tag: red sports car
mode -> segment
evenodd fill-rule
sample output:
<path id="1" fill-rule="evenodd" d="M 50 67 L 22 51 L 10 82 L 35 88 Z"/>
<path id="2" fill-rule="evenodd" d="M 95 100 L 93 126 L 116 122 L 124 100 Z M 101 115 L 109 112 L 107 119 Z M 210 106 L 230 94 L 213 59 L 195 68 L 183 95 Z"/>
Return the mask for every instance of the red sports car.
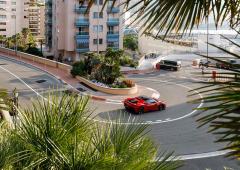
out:
<path id="1" fill-rule="evenodd" d="M 136 113 L 140 114 L 145 112 L 161 110 L 165 110 L 166 108 L 166 104 L 163 102 L 154 98 L 152 98 L 144 96 L 137 96 L 139 97 L 132 98 L 128 98 L 123 101 L 125 108 L 128 110 L 134 111 Z"/>

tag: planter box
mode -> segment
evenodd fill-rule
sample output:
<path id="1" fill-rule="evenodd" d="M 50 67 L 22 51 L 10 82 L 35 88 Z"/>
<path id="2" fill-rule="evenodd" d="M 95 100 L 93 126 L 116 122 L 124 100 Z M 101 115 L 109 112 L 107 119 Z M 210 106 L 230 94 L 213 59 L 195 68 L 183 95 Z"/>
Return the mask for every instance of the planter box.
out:
<path id="1" fill-rule="evenodd" d="M 136 84 L 134 87 L 128 88 L 110 88 L 98 86 L 95 83 L 91 82 L 91 81 L 79 76 L 76 76 L 77 79 L 81 82 L 82 82 L 92 88 L 101 92 L 103 92 L 108 94 L 121 95 L 125 95 L 134 94 L 138 92 L 138 88 Z"/>

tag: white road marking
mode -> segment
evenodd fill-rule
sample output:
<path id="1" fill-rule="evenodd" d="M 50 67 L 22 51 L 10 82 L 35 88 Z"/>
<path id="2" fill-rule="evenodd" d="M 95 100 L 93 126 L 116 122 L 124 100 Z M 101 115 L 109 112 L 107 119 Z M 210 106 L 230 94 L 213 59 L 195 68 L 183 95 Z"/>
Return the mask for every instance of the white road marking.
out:
<path id="1" fill-rule="evenodd" d="M 160 98 L 160 94 L 159 93 L 155 93 L 150 97 L 158 99 Z"/>
<path id="2" fill-rule="evenodd" d="M 47 100 L 46 98 L 45 98 L 39 93 L 30 86 L 24 81 L 19 77 L 13 73 L 6 69 L 1 66 L 0 67 L 1 69 L 7 72 L 16 78 L 21 82 L 27 87 L 35 93 L 36 93 L 36 95 L 41 97 L 42 99 Z"/>
<path id="3" fill-rule="evenodd" d="M 185 155 L 179 156 L 179 157 L 178 161 L 179 159 L 182 160 L 193 159 L 204 158 L 218 156 L 224 155 L 228 153 L 230 151 L 217 151 L 213 152 L 209 152 L 207 153 L 195 154 Z M 45 100 L 47 99 L 45 98 L 41 95 L 25 82 L 20 78 L 16 75 L 8 70 L 0 66 L 0 68 L 4 70 L 19 80 L 25 85 L 39 96 L 43 98 Z M 106 123 L 115 123 L 113 122 L 108 122 L 94 119 L 94 121 Z M 202 99 L 201 93 L 200 95 L 199 92 L 195 91 L 201 96 Z M 164 121 L 158 120 L 157 120 L 158 122 L 162 122 Z M 124 124 L 126 124 L 125 122 Z"/>
<path id="4" fill-rule="evenodd" d="M 113 104 L 122 105 L 124 103 L 116 102 L 106 102 L 104 103 Z"/>
<path id="5" fill-rule="evenodd" d="M 221 156 L 225 155 L 231 151 L 229 150 L 225 150 L 223 151 L 218 151 L 210 152 L 195 154 L 184 155 L 180 155 L 176 157 L 171 157 L 168 159 L 169 161 L 180 160 L 184 161 L 185 160 L 199 159 L 203 158 L 207 158 L 212 157 Z M 165 158 L 160 158 L 160 160 L 158 156 L 157 160 L 161 161 L 163 159 Z"/>
<path id="6" fill-rule="evenodd" d="M 151 88 L 147 87 L 146 89 L 147 89 L 151 91 L 155 91 L 153 92 L 157 91 Z"/>

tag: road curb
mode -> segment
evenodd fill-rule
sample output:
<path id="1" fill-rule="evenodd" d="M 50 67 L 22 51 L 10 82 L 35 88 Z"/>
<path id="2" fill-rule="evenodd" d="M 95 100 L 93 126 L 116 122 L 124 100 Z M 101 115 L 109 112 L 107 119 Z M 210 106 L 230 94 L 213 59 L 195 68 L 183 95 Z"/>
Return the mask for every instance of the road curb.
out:
<path id="1" fill-rule="evenodd" d="M 122 73 L 126 75 L 131 74 L 145 74 L 152 73 L 160 71 L 154 68 L 151 69 L 143 70 L 136 70 L 122 71 Z"/>

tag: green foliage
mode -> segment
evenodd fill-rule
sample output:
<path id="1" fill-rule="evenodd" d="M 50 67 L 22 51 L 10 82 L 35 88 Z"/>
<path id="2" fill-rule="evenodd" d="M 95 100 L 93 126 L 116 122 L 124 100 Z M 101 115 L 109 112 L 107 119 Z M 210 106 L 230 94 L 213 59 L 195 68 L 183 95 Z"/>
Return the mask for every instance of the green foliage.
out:
<path id="1" fill-rule="evenodd" d="M 32 34 L 31 35 L 30 29 L 26 28 L 23 28 L 21 32 L 22 33 L 17 33 L 17 34 L 7 38 L 1 37 L 0 36 L 0 41 L 4 42 L 5 46 L 8 48 L 15 49 L 16 44 L 17 46 L 17 50 L 23 52 L 24 52 L 35 55 L 39 56 L 43 56 L 43 54 L 35 47 L 37 46 L 36 41 Z"/>
<path id="2" fill-rule="evenodd" d="M 35 47 L 29 47 L 25 52 L 29 54 L 40 56 L 43 56 L 42 52 L 37 48 Z"/>
<path id="3" fill-rule="evenodd" d="M 218 77 L 216 81 L 205 82 L 206 86 L 205 86 L 197 90 L 206 95 L 203 99 L 207 106 L 200 109 L 204 114 L 206 116 L 203 116 L 197 121 L 201 123 L 201 126 L 208 124 L 210 127 L 210 132 L 217 135 L 217 139 L 216 142 L 223 142 L 227 146 L 222 149 L 231 150 L 228 156 L 234 156 L 240 159 L 240 136 L 239 132 L 240 122 L 240 76 L 240 64 L 233 65 L 224 61 L 219 60 L 214 57 L 207 57 L 210 59 L 223 63 L 230 65 L 230 69 L 226 72 L 222 72 L 218 71 Z M 225 49 L 210 43 L 213 46 L 234 57 L 237 59 L 240 59 L 240 55 L 231 52 Z M 221 36 L 231 42 L 234 45 L 240 48 L 240 45 L 234 42 L 223 36 Z M 203 100 L 200 99 L 192 102 L 199 102 Z M 227 81 L 218 81 L 218 79 L 223 80 Z M 211 79 L 211 72 L 209 76 Z M 200 55 L 206 57 L 208 56 Z"/>
<path id="4" fill-rule="evenodd" d="M 82 76 L 86 76 L 87 74 L 87 72 L 85 68 L 85 62 L 83 61 L 77 61 L 79 62 L 75 62 L 72 67 L 71 73 L 73 77 L 78 76 L 76 75 Z"/>
<path id="5" fill-rule="evenodd" d="M 5 129 L 8 127 L 0 126 L 0 169 L 40 169 L 38 170 L 53 169 L 59 170 L 66 169 L 72 170 L 83 169 L 81 170 L 114 169 L 125 170 L 132 169 L 136 170 L 149 169 L 162 169 L 171 170 L 176 169 L 180 165 L 171 154 L 160 153 L 160 157 L 157 159 L 157 147 L 150 138 L 146 136 L 147 130 L 147 125 L 138 124 L 134 121 L 129 121 L 128 124 L 122 124 L 121 120 L 119 119 L 111 123 L 104 124 L 100 124 L 91 118 L 91 113 L 87 106 L 88 102 L 88 98 L 84 97 L 76 97 L 65 95 L 60 95 L 47 100 L 40 99 L 32 104 L 31 109 L 22 110 L 20 116 L 21 124 L 17 124 L 15 129 Z"/>
<path id="6" fill-rule="evenodd" d="M 124 35 L 123 44 L 124 48 L 130 49 L 130 50 L 134 51 L 138 50 L 138 37 L 134 35 L 126 35 L 125 37 Z"/>
<path id="7" fill-rule="evenodd" d="M 123 50 L 114 50 L 110 48 L 108 48 L 106 54 L 102 56 L 102 58 L 100 67 L 96 70 L 95 75 L 95 79 L 103 83 L 108 84 L 113 84 L 117 78 L 118 78 L 122 75 L 120 71 L 120 58 L 123 54 Z"/>
<path id="8" fill-rule="evenodd" d="M 124 55 L 120 57 L 120 65 L 122 66 L 126 66 L 135 67 L 135 69 L 138 65 L 138 61 L 134 61 L 133 59 L 126 55 Z"/>

